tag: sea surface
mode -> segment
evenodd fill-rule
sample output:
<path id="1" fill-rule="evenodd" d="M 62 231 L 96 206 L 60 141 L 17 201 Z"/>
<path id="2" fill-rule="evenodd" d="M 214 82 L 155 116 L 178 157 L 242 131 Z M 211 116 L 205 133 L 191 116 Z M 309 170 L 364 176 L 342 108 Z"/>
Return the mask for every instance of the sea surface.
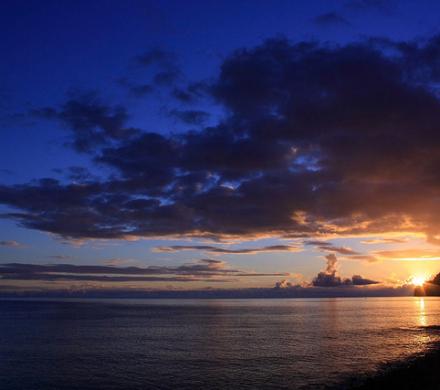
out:
<path id="1" fill-rule="evenodd" d="M 13 389 L 248 389 L 320 389 L 327 385 L 336 384 L 348 377 L 374 372 L 382 364 L 425 351 L 432 343 L 440 339 L 440 332 L 428 328 L 440 324 L 440 298 L 375 298 L 212 300 L 97 300 L 0 300 L 0 389 Z"/>

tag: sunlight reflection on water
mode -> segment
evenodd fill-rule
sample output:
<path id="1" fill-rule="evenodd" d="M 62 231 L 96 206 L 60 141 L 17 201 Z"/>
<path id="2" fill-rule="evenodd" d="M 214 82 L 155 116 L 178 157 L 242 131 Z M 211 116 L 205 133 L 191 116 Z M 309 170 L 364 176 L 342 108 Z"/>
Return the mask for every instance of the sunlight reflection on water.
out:
<path id="1" fill-rule="evenodd" d="M 136 389 L 177 388 L 181 389 L 222 388 L 318 388 L 330 383 L 335 383 L 345 376 L 372 371 L 380 364 L 423 351 L 433 341 L 438 340 L 439 332 L 428 327 L 440 324 L 440 298 L 401 298 L 331 299 L 205 300 L 98 300 L 0 301 L 0 383 L 7 384 L 9 389 L 37 388 L 80 389 Z"/>
<path id="2" fill-rule="evenodd" d="M 425 308 L 425 301 L 423 297 L 421 297 L 420 299 L 419 297 L 418 303 L 420 310 L 419 320 L 420 326 L 426 327 L 427 325 L 426 315 Z"/>

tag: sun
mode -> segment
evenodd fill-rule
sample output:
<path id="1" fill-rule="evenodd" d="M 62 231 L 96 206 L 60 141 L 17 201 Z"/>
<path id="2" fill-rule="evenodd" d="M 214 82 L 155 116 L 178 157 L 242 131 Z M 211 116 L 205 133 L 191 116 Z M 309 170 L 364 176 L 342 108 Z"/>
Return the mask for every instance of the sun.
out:
<path id="1" fill-rule="evenodd" d="M 427 278 L 423 276 L 413 276 L 411 279 L 411 283 L 416 286 L 424 286 L 422 285 L 426 282 Z"/>

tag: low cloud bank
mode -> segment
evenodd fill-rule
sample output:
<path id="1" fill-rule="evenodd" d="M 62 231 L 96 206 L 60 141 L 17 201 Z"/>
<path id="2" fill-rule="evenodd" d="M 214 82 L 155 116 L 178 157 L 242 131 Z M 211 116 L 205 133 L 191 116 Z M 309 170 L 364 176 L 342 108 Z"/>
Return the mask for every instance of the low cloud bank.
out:
<path id="1" fill-rule="evenodd" d="M 196 281 L 225 282 L 230 281 L 235 278 L 248 277 L 277 276 L 286 276 L 286 273 L 266 273 L 248 272 L 243 270 L 230 268 L 226 262 L 214 259 L 202 259 L 195 262 L 185 264 L 178 266 L 118 267 L 111 266 L 93 265 L 51 264 L 46 265 L 11 263 L 0 265 L 0 281 L 12 280 L 17 281 L 27 281 L 31 280 L 50 281 L 62 280 L 67 281 L 78 281 L 139 282 L 192 282 Z"/>
<path id="2" fill-rule="evenodd" d="M 366 297 L 409 296 L 413 295 L 414 291 L 413 286 L 407 285 L 396 287 L 361 287 L 355 288 L 347 286 L 333 289 L 322 287 L 306 287 L 296 286 L 289 288 L 253 288 L 231 289 L 210 289 L 188 290 L 148 290 L 137 288 L 94 288 L 46 290 L 38 289 L 30 289 L 14 290 L 10 289 L 6 286 L 0 286 L 0 297 L 62 297 L 95 298 L 154 298 L 193 299 L 197 298 L 206 299 L 236 299 L 259 298 L 307 298 Z"/>

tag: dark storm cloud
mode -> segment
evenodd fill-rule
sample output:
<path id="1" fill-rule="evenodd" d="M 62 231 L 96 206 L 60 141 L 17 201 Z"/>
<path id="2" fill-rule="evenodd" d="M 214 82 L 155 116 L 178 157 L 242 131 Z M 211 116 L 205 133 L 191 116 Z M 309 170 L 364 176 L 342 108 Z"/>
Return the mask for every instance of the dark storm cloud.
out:
<path id="1" fill-rule="evenodd" d="M 314 18 L 313 21 L 316 25 L 323 27 L 334 26 L 350 26 L 350 24 L 346 18 L 335 12 L 329 12 L 320 15 Z"/>
<path id="2" fill-rule="evenodd" d="M 80 182 L 59 182 L 50 178 L 19 185 L 0 185 L 0 202 L 12 208 L 1 217 L 16 219 L 23 226 L 54 233 L 67 238 L 122 238 L 132 236 L 262 236 L 309 237 L 330 234 L 336 235 L 377 234 L 388 232 L 423 232 L 432 243 L 439 243 L 440 149 L 440 106 L 437 83 L 440 79 L 440 38 L 434 37 L 423 42 L 394 42 L 387 40 L 370 40 L 338 46 L 309 42 L 292 43 L 284 39 L 271 39 L 254 48 L 238 50 L 225 59 L 218 75 L 209 85 L 210 99 L 222 108 L 225 115 L 215 126 L 171 135 L 143 131 L 130 128 L 128 110 L 120 105 L 106 105 L 96 98 L 70 99 L 59 107 L 38 110 L 38 116 L 60 121 L 72 131 L 76 150 L 89 152 L 95 162 L 111 169 L 112 174 L 99 180 L 90 178 Z M 156 53 L 144 57 L 144 66 L 168 62 Z M 356 256 L 355 251 L 324 245 L 322 250 Z"/>
<path id="3" fill-rule="evenodd" d="M 132 282 L 166 282 L 174 281 L 178 282 L 201 281 L 221 281 L 225 282 L 233 280 L 233 278 L 248 277 L 282 276 L 287 274 L 279 273 L 263 273 L 247 272 L 237 269 L 230 268 L 224 261 L 212 259 L 201 259 L 196 262 L 188 263 L 174 267 L 167 266 L 129 267 L 122 267 L 95 265 L 87 265 L 53 264 L 45 265 L 14 263 L 4 264 L 0 264 L 0 280 L 45 280 L 49 281 L 56 280 L 85 281 Z"/>
<path id="4" fill-rule="evenodd" d="M 298 247 L 287 245 L 274 245 L 256 248 L 230 249 L 222 248 L 213 246 L 197 245 L 176 245 L 174 246 L 166 246 L 156 247 L 155 250 L 157 252 L 175 252 L 189 250 L 196 250 L 205 251 L 209 253 L 234 254 L 252 254 L 270 252 L 294 252 L 299 251 Z"/>

